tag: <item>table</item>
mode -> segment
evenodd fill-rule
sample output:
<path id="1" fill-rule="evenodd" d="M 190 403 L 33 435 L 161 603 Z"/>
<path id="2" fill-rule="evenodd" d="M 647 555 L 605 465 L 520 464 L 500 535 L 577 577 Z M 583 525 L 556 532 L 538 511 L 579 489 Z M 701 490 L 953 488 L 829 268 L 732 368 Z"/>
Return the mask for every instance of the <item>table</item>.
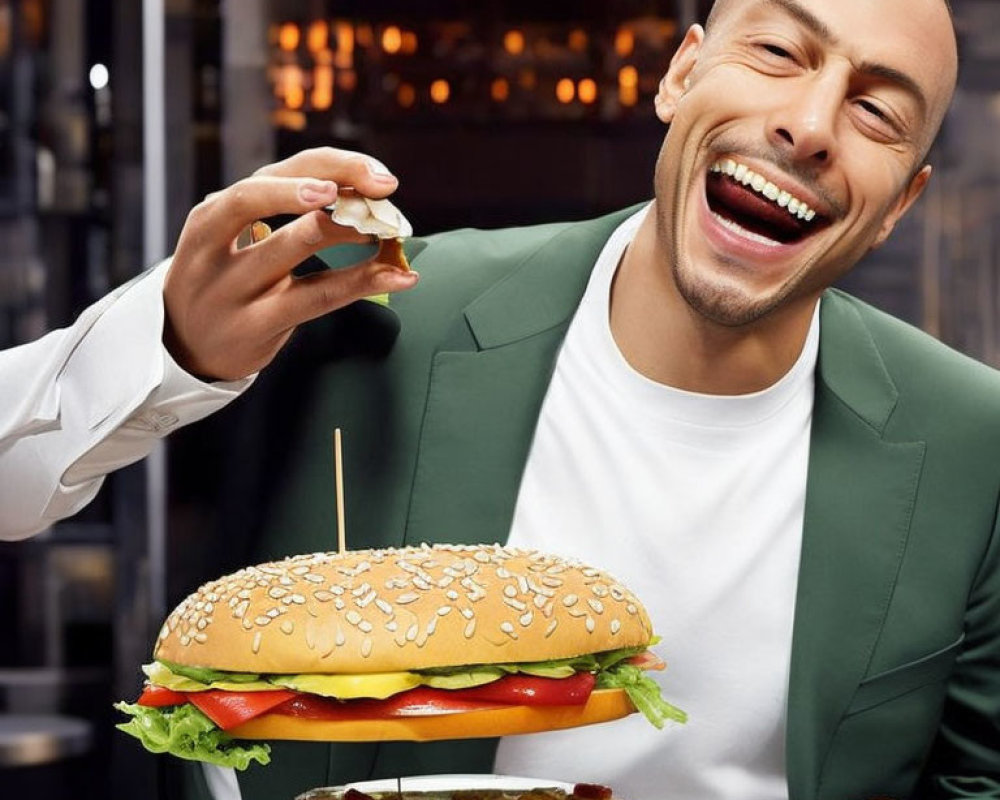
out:
<path id="1" fill-rule="evenodd" d="M 85 753 L 90 748 L 92 736 L 91 724 L 84 720 L 60 715 L 38 715 L 0 714 L 0 767 L 31 766 L 53 762 Z"/>

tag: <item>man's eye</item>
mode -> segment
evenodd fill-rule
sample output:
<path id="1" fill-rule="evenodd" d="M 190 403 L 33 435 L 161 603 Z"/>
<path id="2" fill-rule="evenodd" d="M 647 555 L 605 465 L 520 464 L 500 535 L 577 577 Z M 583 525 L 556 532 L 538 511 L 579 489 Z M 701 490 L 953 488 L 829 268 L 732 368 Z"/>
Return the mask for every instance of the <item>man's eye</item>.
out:
<path id="1" fill-rule="evenodd" d="M 761 46 L 770 54 L 783 59 L 791 59 L 792 57 L 791 53 L 781 46 L 773 44 L 765 44 Z"/>
<path id="2" fill-rule="evenodd" d="M 864 111 L 874 116 L 882 121 L 889 121 L 888 115 L 877 106 L 869 101 L 861 100 L 858 104 Z"/>

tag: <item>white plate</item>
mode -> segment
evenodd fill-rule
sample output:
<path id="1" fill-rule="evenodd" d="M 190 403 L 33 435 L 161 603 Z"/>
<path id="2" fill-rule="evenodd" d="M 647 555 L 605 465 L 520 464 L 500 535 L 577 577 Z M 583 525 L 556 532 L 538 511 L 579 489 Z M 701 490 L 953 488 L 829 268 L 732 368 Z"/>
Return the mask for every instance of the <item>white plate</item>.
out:
<path id="1" fill-rule="evenodd" d="M 465 789 L 488 789 L 500 791 L 514 791 L 545 787 L 560 788 L 569 793 L 573 790 L 573 784 L 545 779 L 488 774 L 450 774 L 444 775 L 418 776 L 376 780 L 350 783 L 340 787 L 329 787 L 322 789 L 316 789 L 299 796 L 303 799 L 322 792 L 333 794 L 337 791 L 345 791 L 350 788 L 366 793 L 383 792 L 394 792 L 398 788 L 404 791 L 443 792 Z"/>

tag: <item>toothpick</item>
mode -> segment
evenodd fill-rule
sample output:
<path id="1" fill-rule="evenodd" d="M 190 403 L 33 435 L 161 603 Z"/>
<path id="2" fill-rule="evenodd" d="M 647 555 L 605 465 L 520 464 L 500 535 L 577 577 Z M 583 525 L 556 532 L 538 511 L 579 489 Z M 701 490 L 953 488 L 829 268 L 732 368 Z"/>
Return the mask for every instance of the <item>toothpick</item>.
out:
<path id="1" fill-rule="evenodd" d="M 342 458 L 341 429 L 337 427 L 334 432 L 335 467 L 338 544 L 338 552 L 342 554 L 346 551 L 346 540 L 345 525 Z"/>

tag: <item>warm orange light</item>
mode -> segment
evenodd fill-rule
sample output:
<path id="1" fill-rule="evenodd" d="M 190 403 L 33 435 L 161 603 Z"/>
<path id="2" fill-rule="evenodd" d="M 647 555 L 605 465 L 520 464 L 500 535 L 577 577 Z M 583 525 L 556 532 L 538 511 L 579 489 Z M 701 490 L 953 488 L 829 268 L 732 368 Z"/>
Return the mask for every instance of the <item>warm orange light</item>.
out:
<path id="1" fill-rule="evenodd" d="M 617 55 L 623 58 L 627 57 L 633 53 L 635 45 L 635 37 L 633 31 L 625 27 L 621 27 L 616 33 L 614 41 L 614 48 Z"/>
<path id="2" fill-rule="evenodd" d="M 411 108 L 414 104 L 416 100 L 416 92 L 414 86 L 408 83 L 401 83 L 398 88 L 396 94 L 397 101 L 400 106 L 404 108 Z"/>
<path id="3" fill-rule="evenodd" d="M 498 77 L 492 81 L 490 89 L 491 97 L 495 102 L 504 102 L 509 98 L 510 88 L 509 82 L 506 78 Z"/>
<path id="4" fill-rule="evenodd" d="M 285 91 L 284 98 L 286 106 L 291 109 L 299 109 L 303 106 L 305 98 L 304 90 L 301 84 L 286 86 Z"/>
<path id="5" fill-rule="evenodd" d="M 592 79 L 586 78 L 579 81 L 577 88 L 577 94 L 581 102 L 585 104 L 591 104 L 595 102 L 598 92 L 596 82 Z"/>
<path id="6" fill-rule="evenodd" d="M 355 44 L 355 38 L 354 29 L 350 23 L 342 21 L 335 22 L 334 32 L 336 43 L 335 65 L 339 68 L 344 69 L 350 69 L 353 65 L 353 55 Z"/>
<path id="7" fill-rule="evenodd" d="M 282 50 L 289 51 L 294 51 L 299 45 L 301 36 L 299 26 L 293 23 L 286 23 L 280 26 L 278 37 L 279 46 Z"/>
<path id="8" fill-rule="evenodd" d="M 405 31 L 402 33 L 401 50 L 402 54 L 410 55 L 415 54 L 418 48 L 418 39 L 416 33 L 412 31 Z"/>
<path id="9" fill-rule="evenodd" d="M 576 52 L 581 52 L 586 49 L 588 42 L 588 37 L 586 32 L 582 29 L 578 28 L 571 31 L 568 38 L 568 45 L 570 49 Z"/>
<path id="10" fill-rule="evenodd" d="M 357 85 L 357 74 L 355 70 L 351 69 L 342 69 L 337 71 L 337 85 L 341 90 L 349 92 L 354 90 Z"/>
<path id="11" fill-rule="evenodd" d="M 575 96 L 575 85 L 571 78 L 563 78 L 556 83 L 556 96 L 560 103 L 567 104 L 572 102 Z"/>
<path id="12" fill-rule="evenodd" d="M 519 30 L 513 29 L 506 32 L 503 38 L 503 45 L 505 50 L 512 55 L 520 55 L 525 50 L 525 39 L 524 34 Z"/>
<path id="13" fill-rule="evenodd" d="M 312 53 L 316 53 L 327 49 L 329 42 L 329 25 L 323 20 L 316 20 L 309 24 L 306 37 L 307 49 Z"/>
<path id="14" fill-rule="evenodd" d="M 430 86 L 430 96 L 433 102 L 440 104 L 446 103 L 449 99 L 450 95 L 450 86 L 447 80 L 441 79 L 437 79 L 432 82 Z"/>
<path id="15" fill-rule="evenodd" d="M 635 106 L 638 102 L 638 92 L 637 87 L 620 85 L 618 94 L 620 105 L 628 107 Z"/>
<path id="16" fill-rule="evenodd" d="M 311 105 L 318 110 L 326 110 L 332 105 L 334 92 L 334 71 L 331 66 L 316 66 L 313 72 L 313 86 L 310 98 Z"/>
<path id="17" fill-rule="evenodd" d="M 619 70 L 618 77 L 619 86 L 624 88 L 626 87 L 634 89 L 638 87 L 638 72 L 635 66 L 630 65 L 626 65 Z"/>
<path id="18" fill-rule="evenodd" d="M 305 129 L 307 125 L 306 115 L 300 111 L 293 111 L 286 109 L 276 109 L 272 115 L 272 123 L 277 127 L 283 128 L 296 131 L 301 131 Z"/>
<path id="19" fill-rule="evenodd" d="M 381 39 L 381 46 L 386 53 L 395 54 L 399 52 L 402 46 L 402 31 L 396 26 L 388 26 L 383 31 Z"/>

